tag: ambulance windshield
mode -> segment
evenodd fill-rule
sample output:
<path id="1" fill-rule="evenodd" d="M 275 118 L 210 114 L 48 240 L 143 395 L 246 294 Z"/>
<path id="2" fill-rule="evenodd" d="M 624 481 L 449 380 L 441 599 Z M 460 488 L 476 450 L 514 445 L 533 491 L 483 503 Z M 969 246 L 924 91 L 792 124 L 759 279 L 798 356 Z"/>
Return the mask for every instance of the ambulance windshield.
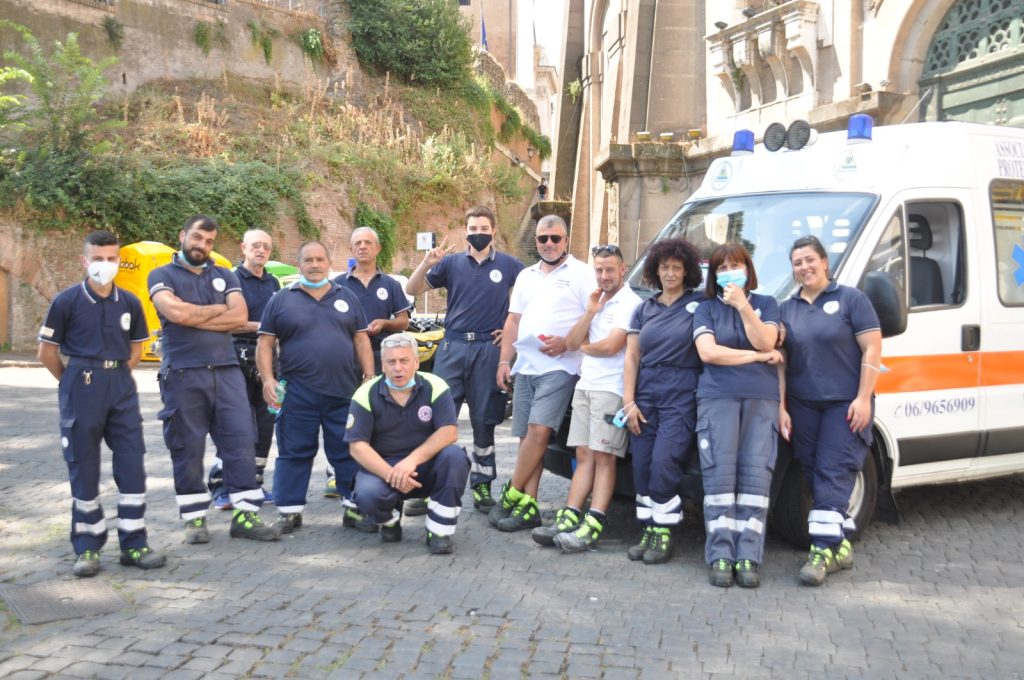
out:
<path id="1" fill-rule="evenodd" d="M 704 266 L 715 247 L 727 242 L 741 242 L 750 253 L 755 267 L 759 285 L 755 292 L 772 295 L 780 299 L 792 294 L 796 287 L 792 277 L 789 256 L 790 247 L 796 239 L 810 234 L 819 238 L 829 255 L 830 272 L 837 272 L 851 245 L 868 218 L 877 200 L 874 194 L 819 192 L 744 195 L 687 202 L 661 231 L 655 240 L 683 236 L 699 249 Z M 643 264 L 647 254 L 646 250 L 629 271 L 627 282 L 635 289 L 641 290 L 648 287 L 642 279 Z"/>

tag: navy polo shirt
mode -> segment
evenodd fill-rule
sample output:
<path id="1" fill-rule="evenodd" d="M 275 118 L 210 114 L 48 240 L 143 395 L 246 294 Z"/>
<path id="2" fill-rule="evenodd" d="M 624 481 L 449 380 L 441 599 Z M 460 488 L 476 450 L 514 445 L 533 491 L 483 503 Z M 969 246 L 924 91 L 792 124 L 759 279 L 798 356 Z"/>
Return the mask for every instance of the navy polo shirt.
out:
<path id="1" fill-rule="evenodd" d="M 405 406 L 401 406 L 393 399 L 382 376 L 362 385 L 353 397 L 350 407 L 345 438 L 346 442 L 366 442 L 383 458 L 403 458 L 408 455 L 442 426 L 457 425 L 457 415 L 450 391 L 444 380 L 432 374 L 417 372 L 416 383 Z"/>
<path id="2" fill-rule="evenodd" d="M 264 269 L 263 276 L 258 277 L 247 269 L 244 265 L 239 265 L 235 269 L 248 310 L 248 321 L 253 322 L 259 322 L 268 301 L 280 288 L 280 284 L 277 278 Z M 236 333 L 235 338 L 257 341 L 257 333 Z"/>
<path id="3" fill-rule="evenodd" d="M 801 399 L 812 401 L 847 401 L 856 398 L 859 388 L 862 358 L 862 352 L 856 337 L 867 331 L 880 330 L 880 325 L 876 312 L 865 294 L 856 288 L 840 285 L 833 281 L 811 304 L 801 298 L 799 291 L 780 306 L 781 317 L 786 329 L 784 345 L 788 353 L 786 369 L 787 393 Z"/>
<path id="4" fill-rule="evenodd" d="M 779 400 L 779 388 L 777 367 L 763 362 L 738 366 L 726 366 L 706 364 L 699 382 L 697 394 L 698 398 L 738 398 Z M 740 313 L 717 297 L 703 300 L 695 314 L 694 339 L 707 333 L 713 334 L 717 345 L 742 350 L 755 350 L 746 335 Z M 750 293 L 747 300 L 762 322 L 779 326 L 779 316 L 778 303 L 772 296 Z"/>
<path id="5" fill-rule="evenodd" d="M 351 268 L 347 273 L 337 276 L 333 281 L 353 293 L 360 301 L 367 323 L 379 319 L 388 320 L 402 312 L 411 309 L 400 282 L 378 270 L 367 286 L 354 274 Z M 381 333 L 370 337 L 372 349 L 379 354 L 381 343 L 386 334 Z"/>
<path id="6" fill-rule="evenodd" d="M 464 252 L 447 255 L 426 274 L 426 281 L 433 288 L 447 287 L 448 293 L 447 309 L 445 322 L 446 330 L 456 333 L 487 333 L 503 327 L 508 313 L 510 292 L 524 266 L 520 261 L 509 255 L 499 252 L 492 246 L 489 256 L 478 264 L 468 249 Z"/>
<path id="7" fill-rule="evenodd" d="M 280 374 L 283 379 L 295 380 L 316 393 L 349 399 L 360 383 L 361 368 L 357 363 L 353 339 L 357 332 L 365 332 L 367 323 L 361 306 L 356 296 L 342 286 L 332 283 L 322 298 L 318 300 L 305 291 L 297 282 L 272 297 L 265 308 L 258 333 L 275 336 L 280 344 Z"/>
<path id="8" fill-rule="evenodd" d="M 702 298 L 702 294 L 693 290 L 688 290 L 668 307 L 659 300 L 660 295 L 647 299 L 635 309 L 627 334 L 639 334 L 640 367 L 667 366 L 677 368 L 701 369 L 702 364 L 693 342 L 693 316 Z"/>
<path id="9" fill-rule="evenodd" d="M 184 302 L 202 306 L 214 304 L 225 304 L 229 294 L 242 291 L 237 276 L 229 269 L 215 265 L 212 261 L 198 274 L 181 263 L 180 255 L 175 254 L 171 263 L 153 270 L 148 277 L 149 294 L 151 299 L 164 290 L 169 291 Z M 163 331 L 161 346 L 170 367 L 174 369 L 234 365 L 238 364 L 230 333 L 226 331 L 209 331 L 168 321 L 158 310 L 158 315 Z"/>
<path id="10" fill-rule="evenodd" d="M 132 343 L 148 340 L 149 333 L 141 304 L 138 298 L 130 292 L 114 287 L 110 295 L 105 298 L 96 294 L 85 280 L 58 294 L 52 301 L 39 334 L 39 341 L 57 345 L 65 356 L 91 359 L 127 361 L 130 357 Z"/>

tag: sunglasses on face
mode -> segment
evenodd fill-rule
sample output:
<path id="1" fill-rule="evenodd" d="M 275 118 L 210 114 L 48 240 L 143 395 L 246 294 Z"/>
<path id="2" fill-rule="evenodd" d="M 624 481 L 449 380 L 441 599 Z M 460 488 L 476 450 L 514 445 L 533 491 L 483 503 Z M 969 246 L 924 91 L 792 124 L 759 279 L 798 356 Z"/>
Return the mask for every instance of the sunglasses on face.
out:
<path id="1" fill-rule="evenodd" d="M 536 238 L 537 242 L 541 244 L 547 244 L 549 240 L 554 244 L 558 244 L 565 238 L 561 235 L 537 235 Z"/>
<path id="2" fill-rule="evenodd" d="M 611 244 L 603 245 L 594 246 L 591 250 L 593 257 L 606 255 L 621 256 L 622 254 L 620 249 L 617 245 Z"/>

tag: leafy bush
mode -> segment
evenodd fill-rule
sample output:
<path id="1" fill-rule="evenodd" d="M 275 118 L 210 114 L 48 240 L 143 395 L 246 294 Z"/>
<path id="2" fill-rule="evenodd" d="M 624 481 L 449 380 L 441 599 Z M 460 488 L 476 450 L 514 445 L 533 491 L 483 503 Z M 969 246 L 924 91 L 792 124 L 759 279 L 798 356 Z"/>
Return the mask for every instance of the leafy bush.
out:
<path id="1" fill-rule="evenodd" d="M 255 21 L 251 20 L 246 24 L 250 31 L 250 36 L 253 46 L 259 47 L 263 54 L 266 63 L 269 65 L 272 59 L 273 47 L 273 39 L 280 35 L 280 31 L 264 24 L 257 24 Z"/>
<path id="2" fill-rule="evenodd" d="M 523 125 L 520 131 L 523 136 L 536 150 L 542 160 L 548 159 L 551 156 L 552 148 L 550 140 L 546 135 L 542 135 L 530 126 Z"/>
<path id="3" fill-rule="evenodd" d="M 123 44 L 124 34 L 124 24 L 114 17 L 108 15 L 103 19 L 102 24 L 107 36 L 109 43 L 114 51 L 118 52 Z"/>
<path id="4" fill-rule="evenodd" d="M 360 202 L 357 207 L 354 226 L 359 227 L 369 227 L 375 230 L 380 241 L 381 249 L 377 259 L 377 266 L 383 271 L 390 271 L 397 248 L 396 237 L 396 222 L 392 217 L 385 213 L 377 211 L 364 202 Z"/>
<path id="5" fill-rule="evenodd" d="M 317 28 L 311 28 L 298 34 L 298 39 L 299 43 L 304 53 L 314 62 L 322 62 L 325 57 L 323 36 Z"/>
<path id="6" fill-rule="evenodd" d="M 211 29 L 209 24 L 204 21 L 198 21 L 195 26 L 193 34 L 193 39 L 195 43 L 200 49 L 203 52 L 204 56 L 208 56 L 211 50 Z"/>
<path id="7" fill-rule="evenodd" d="M 388 72 L 408 83 L 449 87 L 467 80 L 472 59 L 472 53 L 467 20 L 460 14 L 457 4 L 449 0 L 346 0 L 351 10 L 351 20 L 348 25 L 357 57 L 364 67 L 381 73 Z"/>

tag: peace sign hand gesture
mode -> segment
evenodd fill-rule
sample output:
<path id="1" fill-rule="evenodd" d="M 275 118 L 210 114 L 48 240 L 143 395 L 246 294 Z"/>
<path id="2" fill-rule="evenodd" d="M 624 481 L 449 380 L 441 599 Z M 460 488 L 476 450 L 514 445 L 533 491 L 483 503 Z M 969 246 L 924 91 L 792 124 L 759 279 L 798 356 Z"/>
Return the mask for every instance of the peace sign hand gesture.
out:
<path id="1" fill-rule="evenodd" d="M 441 261 L 446 254 L 455 248 L 449 248 L 447 244 L 449 236 L 447 234 L 442 240 L 439 246 L 428 251 L 427 252 L 424 258 L 424 262 L 431 268 Z"/>

